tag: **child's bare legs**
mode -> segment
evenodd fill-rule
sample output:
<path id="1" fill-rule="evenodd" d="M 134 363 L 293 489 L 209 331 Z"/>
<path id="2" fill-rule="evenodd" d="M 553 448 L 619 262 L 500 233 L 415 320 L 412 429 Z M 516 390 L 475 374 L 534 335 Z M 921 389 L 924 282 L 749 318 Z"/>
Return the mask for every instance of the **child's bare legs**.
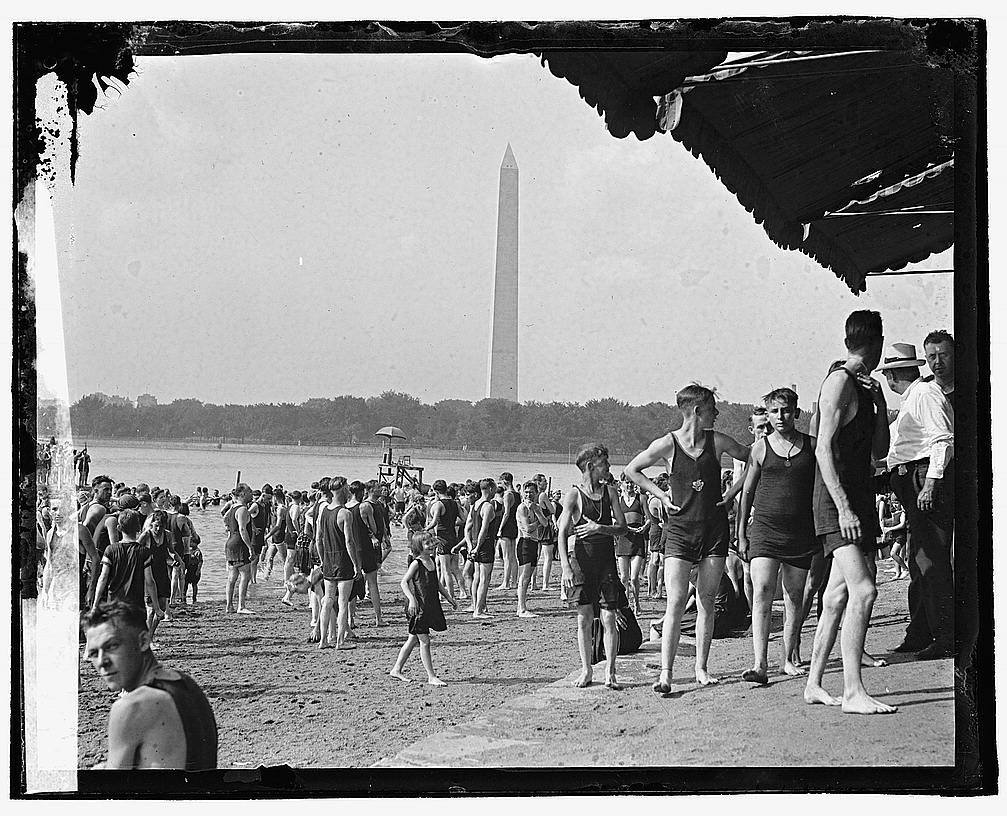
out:
<path id="1" fill-rule="evenodd" d="M 760 674 L 765 675 L 768 669 L 768 643 L 772 605 L 780 564 L 777 559 L 765 557 L 756 557 L 751 560 L 750 567 L 753 589 L 752 628 L 752 639 L 754 656 L 753 671 Z"/>
<path id="2" fill-rule="evenodd" d="M 616 611 L 602 608 L 600 612 L 600 619 L 603 631 L 603 640 L 606 652 L 605 675 L 605 686 L 620 691 L 622 687 L 618 685 L 616 677 L 616 659 L 618 654 L 620 637 L 616 619 Z"/>
<path id="3" fill-rule="evenodd" d="M 474 616 L 478 618 L 490 617 L 486 612 L 487 598 L 493 570 L 494 563 L 476 563 L 475 567 L 476 571 L 476 577 L 473 584 L 473 593 L 476 600 Z"/>
<path id="4" fill-rule="evenodd" d="M 527 595 L 530 581 L 532 577 L 535 567 L 535 563 L 527 563 L 519 566 L 519 571 L 517 593 L 517 615 L 520 617 L 536 617 L 535 613 L 527 611 Z"/>
<path id="5" fill-rule="evenodd" d="M 419 634 L 418 637 L 420 644 L 420 651 L 423 664 L 427 672 L 428 684 L 435 686 L 445 686 L 447 684 L 435 675 L 433 667 L 430 635 L 426 634 Z"/>
<path id="6" fill-rule="evenodd" d="M 497 539 L 503 564 L 502 583 L 495 589 L 499 591 L 510 589 L 515 589 L 517 584 L 516 578 L 517 568 L 516 545 L 516 539 L 502 537 Z"/>
<path id="7" fill-rule="evenodd" d="M 640 589 L 641 575 L 644 562 L 643 556 L 633 556 L 631 561 L 630 580 L 632 591 L 631 597 L 633 602 L 633 607 L 635 615 L 639 615 L 643 612 L 640 603 Z"/>
<path id="8" fill-rule="evenodd" d="M 283 568 L 285 591 L 280 602 L 293 607 L 292 599 L 293 600 L 289 582 L 295 570 L 295 563 L 296 557 L 294 547 L 287 547 L 287 555 L 284 561 Z"/>
<path id="9" fill-rule="evenodd" d="M 148 607 L 147 612 L 147 622 L 149 639 L 153 647 L 154 644 L 154 637 L 160 621 L 159 617 L 154 611 L 153 607 Z M 164 602 L 166 599 L 161 598 L 162 610 L 164 609 Z"/>
<path id="10" fill-rule="evenodd" d="M 782 661 L 783 671 L 790 676 L 800 676 L 806 673 L 801 666 L 800 652 L 802 620 L 801 615 L 804 588 L 806 584 L 808 570 L 783 563 L 782 570 L 785 611 L 785 617 L 782 644 L 783 652 Z"/>
<path id="11" fill-rule="evenodd" d="M 742 565 L 744 586 L 744 591 L 750 611 L 754 609 L 754 593 L 753 582 L 750 563 L 742 561 Z"/>
<path id="12" fill-rule="evenodd" d="M 418 640 L 418 636 L 410 634 L 401 648 L 399 653 L 389 675 L 404 682 L 411 682 L 409 678 L 405 677 L 402 673 L 403 668 Z"/>
<path id="13" fill-rule="evenodd" d="M 377 569 L 373 571 L 365 574 L 365 578 L 375 618 L 375 626 L 382 627 L 385 625 L 383 620 L 380 593 L 378 582 L 378 576 Z"/>
<path id="14" fill-rule="evenodd" d="M 319 613 L 319 649 L 331 648 L 334 644 L 331 643 L 330 628 L 333 610 L 338 592 L 338 583 L 334 580 L 324 579 L 324 595 L 321 601 Z"/>
<path id="15" fill-rule="evenodd" d="M 628 600 L 632 598 L 631 591 L 631 557 L 621 555 L 617 557 L 617 564 L 619 577 L 625 592 Z"/>
<path id="16" fill-rule="evenodd" d="M 225 613 L 231 613 L 235 611 L 233 603 L 234 601 L 234 594 L 239 572 L 239 567 L 230 564 L 227 566 L 226 589 L 226 594 Z"/>
<path id="17" fill-rule="evenodd" d="M 542 589 L 548 589 L 551 583 L 551 577 L 555 554 L 555 545 L 546 545 L 542 547 L 543 557 Z"/>
<path id="18" fill-rule="evenodd" d="M 339 580 L 338 585 L 338 610 L 336 646 L 340 649 L 349 649 L 356 648 L 354 644 L 346 642 L 350 631 L 350 597 L 353 587 L 353 579 L 348 580 Z"/>
<path id="19" fill-rule="evenodd" d="M 310 629 L 308 638 L 308 642 L 319 642 L 320 638 L 320 622 L 321 606 L 323 599 L 323 593 L 317 592 L 317 587 L 313 587 L 308 590 L 310 617 Z"/>
<path id="20" fill-rule="evenodd" d="M 905 549 L 905 542 L 900 540 L 895 542 L 891 549 L 890 556 L 895 564 L 897 569 L 896 573 L 893 577 L 893 580 L 901 580 L 909 575 L 908 567 L 902 556 Z"/>
<path id="21" fill-rule="evenodd" d="M 655 551 L 649 554 L 648 579 L 648 597 L 652 599 L 658 599 L 661 595 L 661 586 L 663 581 L 664 567 L 664 553 Z"/>
<path id="22" fill-rule="evenodd" d="M 654 690 L 670 690 L 673 668 L 679 642 L 681 622 L 689 592 L 689 578 L 693 565 L 687 560 L 672 557 L 665 559 L 664 575 L 667 597 L 666 610 L 662 626 L 661 671 L 659 680 Z"/>
<path id="23" fill-rule="evenodd" d="M 720 680 L 708 673 L 708 661 L 714 628 L 715 606 L 715 599 L 724 570 L 725 557 L 708 557 L 699 562 L 696 589 L 697 612 L 696 631 L 696 680 L 703 685 L 716 684 Z"/>
<path id="24" fill-rule="evenodd" d="M 463 566 L 461 568 L 462 584 L 470 599 L 473 599 L 474 562 L 465 557 Z M 471 608 L 469 611 L 473 611 Z"/>
<path id="25" fill-rule="evenodd" d="M 463 600 L 466 597 L 467 593 L 462 571 L 459 566 L 457 553 L 448 555 L 448 571 L 454 580 L 458 590 L 458 593 Z"/>
<path id="26" fill-rule="evenodd" d="M 593 647 L 592 629 L 594 617 L 594 608 L 592 604 L 577 606 L 578 648 L 582 665 L 582 673 L 574 685 L 582 688 L 591 685 L 593 677 L 591 660 Z"/>

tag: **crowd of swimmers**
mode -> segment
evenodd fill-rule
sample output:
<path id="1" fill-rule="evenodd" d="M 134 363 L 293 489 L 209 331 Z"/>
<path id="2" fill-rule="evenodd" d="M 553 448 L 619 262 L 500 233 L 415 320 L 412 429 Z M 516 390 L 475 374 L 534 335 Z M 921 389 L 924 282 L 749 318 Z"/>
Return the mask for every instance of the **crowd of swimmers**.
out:
<path id="1" fill-rule="evenodd" d="M 896 348 L 883 358 L 882 318 L 875 311 L 852 312 L 845 326 L 846 359 L 832 364 L 823 383 L 809 434 L 797 430 L 798 396 L 791 388 L 771 389 L 751 418 L 751 446 L 714 429 L 718 413 L 714 391 L 693 382 L 675 395 L 684 422 L 637 453 L 615 480 L 604 444 L 587 444 L 578 453 L 579 484 L 553 493 L 544 474 L 516 483 L 511 473 L 461 484 L 436 480 L 429 492 L 330 475 L 301 491 L 239 483 L 219 509 L 227 535 L 225 614 L 255 614 L 248 604 L 248 586 L 282 568 L 284 592 L 277 601 L 291 606 L 297 594 L 309 595 L 309 640 L 323 650 L 354 650 L 357 607 L 367 601 L 377 626 L 384 626 L 378 572 L 392 547 L 392 525 L 398 520 L 405 528 L 410 556 L 401 583 L 409 632 L 389 675 L 407 682 L 406 662 L 418 644 L 428 684 L 445 685 L 434 670 L 430 634 L 447 628 L 441 598 L 455 608 L 463 600 L 474 620 L 489 621 L 488 593 L 513 593 L 517 619 L 535 618 L 528 593 L 553 589 L 576 612 L 581 688 L 594 683 L 594 624 L 599 621 L 604 645 L 604 685 L 620 690 L 615 664 L 628 615 L 640 612 L 643 579 L 649 599 L 664 599 L 660 672 L 653 691 L 669 696 L 686 606 L 695 604 L 695 681 L 706 686 L 719 682 L 709 663 L 719 593 L 726 582 L 749 605 L 754 662 L 742 679 L 758 685 L 768 684 L 771 603 L 782 593 L 785 614 L 779 669 L 789 676 L 807 676 L 803 700 L 861 714 L 892 713 L 897 709 L 869 695 L 863 683 L 862 667 L 883 665 L 864 650 L 875 598 L 878 551 L 893 558 L 897 577 L 916 573 L 905 533 L 925 524 L 894 480 L 895 496 L 875 491 L 875 463 L 886 460 L 901 474 L 919 466 L 919 512 L 946 512 L 953 492 L 939 485 L 953 458 L 953 393 L 921 378 L 914 349 Z M 179 496 L 138 485 L 131 489 L 100 476 L 78 522 L 93 544 L 81 544 L 82 595 L 89 652 L 97 667 L 102 656 L 89 645 L 97 622 L 112 620 L 105 603 L 120 600 L 147 615 L 128 614 L 141 653 L 151 648 L 158 622 L 199 583 L 186 580 L 200 540 Z M 880 382 L 869 375 L 880 367 L 898 394 L 918 385 L 932 398 L 940 437 L 918 433 L 900 419 L 916 403 L 905 402 L 891 428 Z M 961 656 L 971 643 L 946 634 L 949 624 L 920 606 L 922 621 L 898 651 L 915 651 L 920 659 Z M 824 671 L 842 623 L 843 691 L 835 696 L 823 687 Z M 818 622 L 809 664 L 802 659 L 801 628 L 818 598 Z M 733 479 L 721 470 L 723 456 L 738 462 Z M 205 509 L 208 495 L 201 487 L 191 496 Z M 923 580 L 916 595 L 938 592 Z M 131 563 L 120 551 L 131 546 L 137 554 Z M 938 331 L 936 345 L 947 345 L 948 334 Z"/>

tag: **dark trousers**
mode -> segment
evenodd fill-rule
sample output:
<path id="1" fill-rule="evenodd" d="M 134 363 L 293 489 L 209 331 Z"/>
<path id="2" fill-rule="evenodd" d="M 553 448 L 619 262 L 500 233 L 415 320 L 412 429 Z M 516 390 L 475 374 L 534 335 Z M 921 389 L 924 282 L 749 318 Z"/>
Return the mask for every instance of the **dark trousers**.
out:
<path id="1" fill-rule="evenodd" d="M 937 490 L 936 506 L 927 513 L 919 509 L 917 498 L 923 487 L 929 463 L 924 461 L 906 465 L 904 475 L 901 467 L 892 472 L 891 484 L 905 510 L 910 531 L 908 564 L 910 573 L 909 601 L 910 623 L 906 631 L 906 640 L 925 645 L 933 640 L 943 647 L 951 648 L 955 643 L 955 584 L 952 557 L 952 541 L 954 521 L 954 464 L 947 468 Z"/>

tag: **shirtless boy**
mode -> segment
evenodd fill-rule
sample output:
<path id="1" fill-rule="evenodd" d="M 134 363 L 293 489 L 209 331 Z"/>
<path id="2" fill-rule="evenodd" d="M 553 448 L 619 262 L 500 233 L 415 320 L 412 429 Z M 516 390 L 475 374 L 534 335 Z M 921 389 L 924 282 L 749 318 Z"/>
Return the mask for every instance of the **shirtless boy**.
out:
<path id="1" fill-rule="evenodd" d="M 519 535 L 516 550 L 518 565 L 517 616 L 521 618 L 537 617 L 534 613 L 527 609 L 527 597 L 529 585 L 537 567 L 539 549 L 549 534 L 549 521 L 539 502 L 538 484 L 530 480 L 522 488 L 522 501 L 516 512 L 516 520 Z"/>

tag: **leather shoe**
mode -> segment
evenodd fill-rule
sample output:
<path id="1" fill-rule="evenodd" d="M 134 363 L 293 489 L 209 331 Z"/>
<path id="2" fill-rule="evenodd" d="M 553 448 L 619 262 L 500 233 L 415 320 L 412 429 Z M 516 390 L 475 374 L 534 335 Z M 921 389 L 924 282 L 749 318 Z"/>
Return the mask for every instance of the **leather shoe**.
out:
<path id="1" fill-rule="evenodd" d="M 929 660 L 950 658 L 954 656 L 954 648 L 935 642 L 915 654 L 918 660 Z"/>
<path id="2" fill-rule="evenodd" d="M 893 649 L 893 652 L 900 653 L 914 653 L 929 646 L 928 642 L 922 641 L 913 641 L 906 639 L 898 646 Z"/>

